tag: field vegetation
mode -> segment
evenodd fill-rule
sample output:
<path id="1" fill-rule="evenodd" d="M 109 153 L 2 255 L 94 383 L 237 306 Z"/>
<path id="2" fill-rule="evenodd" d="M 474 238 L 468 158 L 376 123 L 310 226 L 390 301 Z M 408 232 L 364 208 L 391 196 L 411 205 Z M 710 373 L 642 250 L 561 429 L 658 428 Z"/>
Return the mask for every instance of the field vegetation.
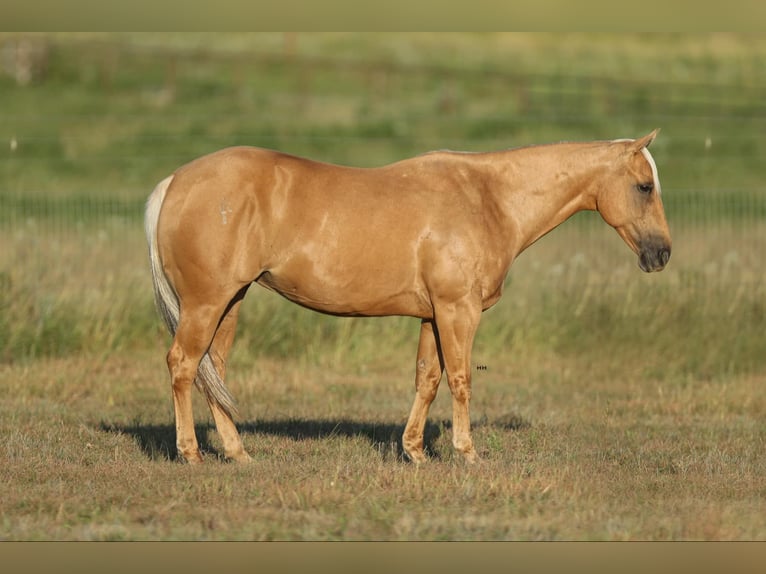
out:
<path id="1" fill-rule="evenodd" d="M 0 72 L 0 422 L 1 538 L 11 540 L 766 540 L 766 357 L 763 332 L 766 325 L 766 174 L 765 39 L 732 35 L 198 34 L 2 35 L 3 52 L 30 40 L 45 58 L 28 82 Z M 400 437 L 412 399 L 418 323 L 412 318 L 340 319 L 311 313 L 256 287 L 245 299 L 228 382 L 241 408 L 240 428 L 254 464 L 242 467 L 221 461 L 218 439 L 201 396 L 195 398 L 197 429 L 207 464 L 195 469 L 179 463 L 175 453 L 172 405 L 164 358 L 169 341 L 154 310 L 142 223 L 143 203 L 156 182 L 185 161 L 230 144 L 260 145 L 338 163 L 369 167 L 437 148 L 489 150 L 550 141 L 636 137 L 662 127 L 653 148 L 675 245 L 670 264 L 661 274 L 642 275 L 629 248 L 593 213 L 579 214 L 522 254 L 510 274 L 503 300 L 483 317 L 474 352 L 473 425 L 482 464 L 469 468 L 451 452 L 450 397 L 444 382 L 425 431 L 430 463 L 417 467 L 402 460 Z"/>

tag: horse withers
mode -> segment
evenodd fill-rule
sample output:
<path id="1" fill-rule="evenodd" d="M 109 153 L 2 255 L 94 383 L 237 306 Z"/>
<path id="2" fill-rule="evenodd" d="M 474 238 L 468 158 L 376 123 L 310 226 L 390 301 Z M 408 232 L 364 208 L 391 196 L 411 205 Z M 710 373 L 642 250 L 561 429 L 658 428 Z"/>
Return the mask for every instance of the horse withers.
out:
<path id="1" fill-rule="evenodd" d="M 669 262 L 672 240 L 664 214 L 656 165 L 648 150 L 658 130 L 638 139 L 540 145 L 490 153 L 432 152 L 377 168 L 353 168 L 324 163 L 259 148 L 231 147 L 187 163 L 157 185 L 148 200 L 145 221 L 157 308 L 174 338 L 166 358 L 171 378 L 178 453 L 191 464 L 202 461 L 194 429 L 191 394 L 193 382 L 205 395 L 222 440 L 225 456 L 236 461 L 250 460 L 232 418 L 237 409 L 224 383 L 226 360 L 233 341 L 240 304 L 253 282 L 309 309 L 338 316 L 413 316 L 421 319 L 415 374 L 415 399 L 401 440 L 405 454 L 414 462 L 425 462 L 423 437 L 427 414 L 445 370 L 453 404 L 453 445 L 469 462 L 478 459 L 470 433 L 471 349 L 481 314 L 500 299 L 506 275 L 518 254 L 579 210 L 597 210 L 637 255 L 640 268 L 645 272 L 659 271 Z"/>

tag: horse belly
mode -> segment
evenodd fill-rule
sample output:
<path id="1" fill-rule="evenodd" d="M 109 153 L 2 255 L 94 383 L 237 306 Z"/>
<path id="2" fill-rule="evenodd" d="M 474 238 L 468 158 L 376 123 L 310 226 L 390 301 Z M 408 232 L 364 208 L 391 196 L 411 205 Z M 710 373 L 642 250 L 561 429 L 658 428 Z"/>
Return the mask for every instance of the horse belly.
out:
<path id="1" fill-rule="evenodd" d="M 265 271 L 257 280 L 258 284 L 278 293 L 291 301 L 311 309 L 329 314 L 349 316 L 376 316 L 399 315 L 426 317 L 433 316 L 429 300 L 424 288 L 420 287 L 411 272 L 398 271 L 371 263 L 351 265 L 336 261 L 326 265 L 303 256 L 295 256 L 289 261 Z"/>

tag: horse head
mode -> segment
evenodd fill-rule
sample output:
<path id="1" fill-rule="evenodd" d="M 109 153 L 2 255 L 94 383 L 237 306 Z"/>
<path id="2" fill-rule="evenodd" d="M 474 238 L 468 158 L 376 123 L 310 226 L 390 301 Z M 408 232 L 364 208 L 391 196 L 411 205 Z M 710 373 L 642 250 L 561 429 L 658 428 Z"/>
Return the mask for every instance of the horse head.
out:
<path id="1" fill-rule="evenodd" d="M 596 192 L 596 208 L 606 222 L 614 228 L 627 244 L 639 256 L 639 267 L 646 272 L 661 271 L 670 259 L 672 242 L 662 203 L 660 183 L 655 162 L 647 148 L 654 140 L 659 130 L 655 130 L 649 134 L 637 140 L 616 140 L 609 145 L 617 153 L 617 159 L 609 164 L 607 177 L 601 181 Z"/>

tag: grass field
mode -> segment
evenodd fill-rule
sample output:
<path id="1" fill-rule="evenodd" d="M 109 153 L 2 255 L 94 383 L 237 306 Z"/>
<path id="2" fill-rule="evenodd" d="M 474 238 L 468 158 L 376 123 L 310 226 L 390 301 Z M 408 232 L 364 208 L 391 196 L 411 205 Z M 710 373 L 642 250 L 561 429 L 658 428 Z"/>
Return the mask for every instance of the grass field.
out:
<path id="1" fill-rule="evenodd" d="M 661 380 L 628 372 L 615 378 L 594 368 L 593 363 L 551 356 L 513 359 L 475 377 L 474 433 L 483 464 L 471 468 L 454 458 L 450 443 L 449 404 L 444 389 L 435 404 L 425 433 L 432 460 L 422 468 L 401 462 L 399 438 L 412 395 L 411 370 L 405 361 L 378 369 L 308 367 L 284 361 L 237 362 L 230 385 L 242 404 L 241 432 L 255 462 L 246 468 L 217 461 L 218 438 L 202 416 L 197 429 L 208 463 L 197 469 L 175 462 L 172 413 L 159 350 L 105 359 L 78 357 L 40 360 L 23 366 L 3 365 L 0 380 L 7 394 L 2 402 L 3 464 L 0 474 L 4 484 L 2 536 L 7 539 L 394 540 L 760 540 L 766 537 L 764 491 L 763 375 L 738 375 L 703 380 L 677 377 Z"/>
<path id="2" fill-rule="evenodd" d="M 766 355 L 763 351 L 766 322 L 765 131 L 764 38 L 723 35 L 304 35 L 61 35 L 44 36 L 49 48 L 46 73 L 26 86 L 0 74 L 0 245 L 0 481 L 1 540 L 766 540 Z M 413 397 L 418 323 L 413 318 L 337 319 L 308 312 L 260 289 L 251 289 L 244 305 L 228 383 L 241 408 L 240 430 L 255 463 L 244 468 L 220 460 L 220 442 L 200 396 L 195 396 L 196 427 L 207 463 L 196 469 L 176 459 L 172 404 L 164 359 L 169 341 L 154 310 L 141 220 L 143 201 L 156 182 L 185 160 L 225 145 L 249 142 L 340 163 L 375 165 L 438 147 L 485 150 L 564 139 L 593 139 L 643 135 L 656 126 L 663 129 L 653 149 L 675 245 L 669 267 L 660 274 L 644 275 L 619 237 L 593 214 L 581 214 L 523 253 L 512 269 L 503 300 L 484 315 L 474 351 L 473 427 L 482 465 L 467 467 L 451 450 L 450 395 L 444 382 L 425 431 L 430 461 L 419 468 L 402 460 L 400 438 Z M 3 33 L 0 46 L 17 38 Z"/>

